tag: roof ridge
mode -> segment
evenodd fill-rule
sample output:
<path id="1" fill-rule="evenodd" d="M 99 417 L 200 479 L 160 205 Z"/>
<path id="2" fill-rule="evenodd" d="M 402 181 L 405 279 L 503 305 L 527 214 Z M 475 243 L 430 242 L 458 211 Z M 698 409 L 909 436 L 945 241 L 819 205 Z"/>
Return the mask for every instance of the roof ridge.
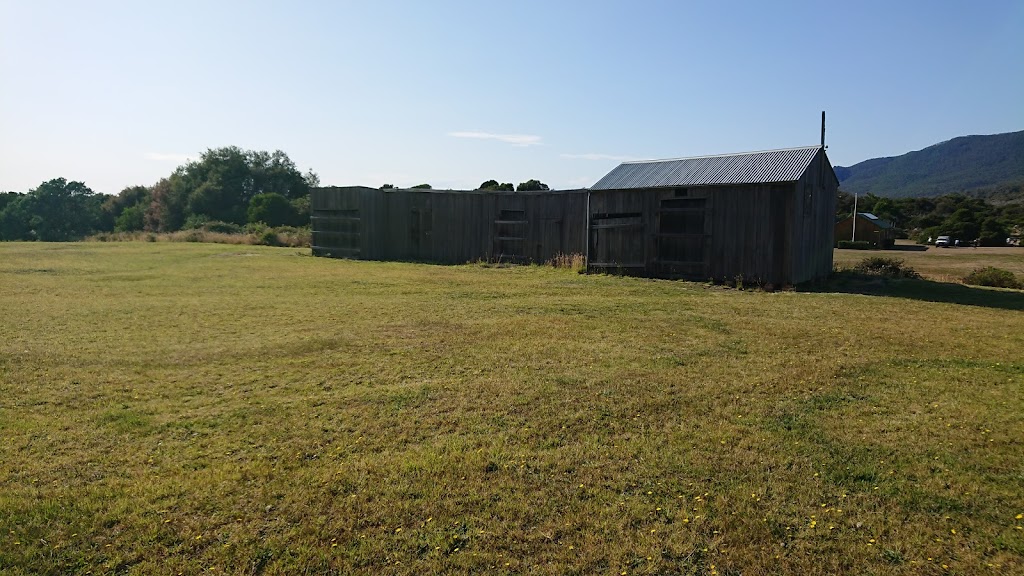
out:
<path id="1" fill-rule="evenodd" d="M 621 162 L 621 164 L 645 164 L 661 162 L 672 162 L 676 161 L 709 158 L 728 157 L 743 156 L 775 152 L 792 151 L 816 149 L 821 149 L 820 145 L 804 146 L 764 150 L 745 152 L 728 153 L 705 155 L 671 158 L 644 160 L 634 160 Z"/>

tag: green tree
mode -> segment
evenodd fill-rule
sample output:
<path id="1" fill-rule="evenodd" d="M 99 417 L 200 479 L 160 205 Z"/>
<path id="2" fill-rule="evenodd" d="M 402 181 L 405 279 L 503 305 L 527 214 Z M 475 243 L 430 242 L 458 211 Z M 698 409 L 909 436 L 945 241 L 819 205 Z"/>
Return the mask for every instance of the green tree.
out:
<path id="1" fill-rule="evenodd" d="M 531 179 L 527 181 L 519 184 L 516 190 L 521 192 L 524 191 L 538 191 L 549 190 L 549 186 L 535 179 Z"/>
<path id="2" fill-rule="evenodd" d="M 167 232 L 180 229 L 186 218 L 186 204 L 189 191 L 188 184 L 179 169 L 169 177 L 161 180 L 151 188 L 150 202 L 145 211 L 145 229 L 151 231 Z"/>
<path id="3" fill-rule="evenodd" d="M 311 226 L 311 205 L 310 196 L 305 196 L 291 201 L 294 216 L 294 220 L 293 224 L 296 226 Z"/>
<path id="4" fill-rule="evenodd" d="M 15 192 L 0 192 L 0 212 L 10 203 L 19 198 L 23 196 L 22 194 Z"/>
<path id="5" fill-rule="evenodd" d="M 978 238 L 980 231 L 980 226 L 977 222 L 973 211 L 965 207 L 957 210 L 943 221 L 941 228 L 944 232 L 943 233 L 952 236 L 956 239 L 969 241 Z"/>
<path id="6" fill-rule="evenodd" d="M 411 187 L 411 189 L 432 189 L 432 186 L 429 184 L 423 183 L 425 184 L 419 184 Z"/>
<path id="7" fill-rule="evenodd" d="M 9 213 L 4 219 L 4 224 L 17 239 L 33 239 L 45 241 L 66 241 L 79 239 L 94 231 L 99 220 L 102 197 L 96 194 L 82 182 L 68 181 L 63 178 L 58 178 L 43 183 L 23 197 L 8 205 L 3 211 Z"/>
<path id="8" fill-rule="evenodd" d="M 144 216 L 146 206 L 148 206 L 150 199 L 150 188 L 145 186 L 130 186 L 125 188 L 116 196 L 107 196 L 101 206 L 101 216 L 98 228 L 102 230 L 117 230 L 117 223 L 124 211 L 134 207 L 138 207 L 134 214 L 123 223 L 136 222 L 139 217 Z M 127 228 L 123 228 L 118 231 L 142 230 L 142 226 Z"/>
<path id="9" fill-rule="evenodd" d="M 500 183 L 495 180 L 489 180 L 482 183 L 478 188 L 478 190 L 498 191 L 514 191 L 515 189 L 513 184 L 509 183 Z"/>
<path id="10" fill-rule="evenodd" d="M 312 170 L 303 175 L 284 152 L 249 151 L 233 146 L 206 150 L 199 159 L 179 167 L 170 177 L 153 187 L 149 206 L 146 212 L 146 225 L 148 229 L 164 231 L 177 230 L 191 216 L 243 225 L 248 219 L 248 210 L 251 200 L 259 194 L 275 193 L 291 201 L 309 196 L 310 188 L 319 184 L 319 179 Z"/>
<path id="11" fill-rule="evenodd" d="M 262 193 L 253 197 L 248 208 L 248 219 L 249 223 L 261 222 L 272 227 L 287 225 L 294 223 L 296 219 L 293 204 L 284 196 L 277 193 Z"/>
<path id="12" fill-rule="evenodd" d="M 1009 233 L 1006 227 L 996 219 L 991 217 L 983 220 L 980 230 L 979 239 L 979 245 L 984 246 L 1005 246 Z"/>
<path id="13" fill-rule="evenodd" d="M 17 194 L 13 197 L 5 198 L 4 204 L 0 211 L 0 240 L 12 241 L 19 240 L 28 240 L 32 239 L 29 221 L 31 216 L 27 209 L 26 195 Z"/>
<path id="14" fill-rule="evenodd" d="M 117 232 L 127 232 L 143 230 L 145 226 L 145 207 L 141 204 L 135 204 L 123 210 L 117 217 L 113 226 L 113 230 Z"/>

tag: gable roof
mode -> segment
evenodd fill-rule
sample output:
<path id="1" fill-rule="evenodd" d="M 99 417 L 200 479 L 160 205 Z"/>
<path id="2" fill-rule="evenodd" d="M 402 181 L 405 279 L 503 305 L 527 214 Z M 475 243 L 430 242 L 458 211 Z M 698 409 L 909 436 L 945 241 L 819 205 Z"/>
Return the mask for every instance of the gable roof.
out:
<path id="1" fill-rule="evenodd" d="M 613 190 L 681 186 L 688 186 L 790 182 L 798 180 L 807 169 L 821 148 L 817 146 L 755 152 L 622 163 L 597 182 L 591 189 L 596 190 Z"/>
<path id="2" fill-rule="evenodd" d="M 858 217 L 865 219 L 869 221 L 881 229 L 888 229 L 893 227 L 892 223 L 886 220 L 880 218 L 872 213 L 862 212 L 858 212 Z"/>

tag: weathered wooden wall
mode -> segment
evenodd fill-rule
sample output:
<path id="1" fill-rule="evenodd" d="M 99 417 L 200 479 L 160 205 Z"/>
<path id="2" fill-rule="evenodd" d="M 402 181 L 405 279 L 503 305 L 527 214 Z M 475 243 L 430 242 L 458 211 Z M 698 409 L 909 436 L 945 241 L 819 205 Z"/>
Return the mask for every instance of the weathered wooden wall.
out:
<path id="1" fill-rule="evenodd" d="M 365 259 L 424 261 L 442 263 L 463 263 L 480 259 L 523 262 L 545 262 L 560 253 L 583 253 L 585 249 L 587 191 L 500 192 L 480 191 L 407 190 L 382 190 L 360 187 L 316 188 L 311 195 L 314 254 Z"/>
<path id="2" fill-rule="evenodd" d="M 788 283 L 794 284 L 829 276 L 833 266 L 834 224 L 838 182 L 824 151 L 819 151 L 814 160 L 796 184 L 794 209 L 791 213 L 792 221 L 790 227 L 792 234 L 792 259 L 793 265 L 792 276 Z"/>
<path id="3" fill-rule="evenodd" d="M 732 279 L 740 277 L 749 282 L 781 284 L 794 284 L 828 276 L 832 269 L 833 223 L 838 183 L 824 152 L 820 152 L 797 182 L 781 183 L 591 191 L 588 270 L 660 277 Z"/>
<path id="4" fill-rule="evenodd" d="M 785 232 L 785 218 L 794 184 L 767 185 L 708 186 L 681 188 L 592 191 L 590 201 L 591 227 L 588 265 L 591 271 L 604 271 L 660 277 L 735 279 L 738 275 L 751 282 L 783 282 L 788 274 L 788 238 Z"/>
<path id="5" fill-rule="evenodd" d="M 856 240 L 870 242 L 875 248 L 884 249 L 891 247 L 891 243 L 895 240 L 895 229 L 883 229 L 865 218 L 856 219 Z M 834 242 L 843 241 L 848 241 L 852 239 L 852 229 L 853 217 L 848 217 L 835 224 L 834 229 Z"/>
<path id="6" fill-rule="evenodd" d="M 614 190 L 515 193 L 509 192 L 406 190 L 380 190 L 360 187 L 315 189 L 312 196 L 314 254 L 378 260 L 400 260 L 460 263 L 482 259 L 493 261 L 543 262 L 560 253 L 586 253 L 589 271 L 673 278 L 743 280 L 756 283 L 793 284 L 827 276 L 831 271 L 837 182 L 824 152 L 820 152 L 798 181 L 785 183 Z"/>

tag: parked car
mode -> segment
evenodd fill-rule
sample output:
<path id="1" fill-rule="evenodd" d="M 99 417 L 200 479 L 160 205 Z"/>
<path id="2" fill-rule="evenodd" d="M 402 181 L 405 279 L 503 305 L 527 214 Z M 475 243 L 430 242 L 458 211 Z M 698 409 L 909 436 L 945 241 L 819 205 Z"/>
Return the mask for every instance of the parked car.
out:
<path id="1" fill-rule="evenodd" d="M 935 241 L 935 247 L 950 247 L 952 244 L 950 236 L 938 236 Z"/>

